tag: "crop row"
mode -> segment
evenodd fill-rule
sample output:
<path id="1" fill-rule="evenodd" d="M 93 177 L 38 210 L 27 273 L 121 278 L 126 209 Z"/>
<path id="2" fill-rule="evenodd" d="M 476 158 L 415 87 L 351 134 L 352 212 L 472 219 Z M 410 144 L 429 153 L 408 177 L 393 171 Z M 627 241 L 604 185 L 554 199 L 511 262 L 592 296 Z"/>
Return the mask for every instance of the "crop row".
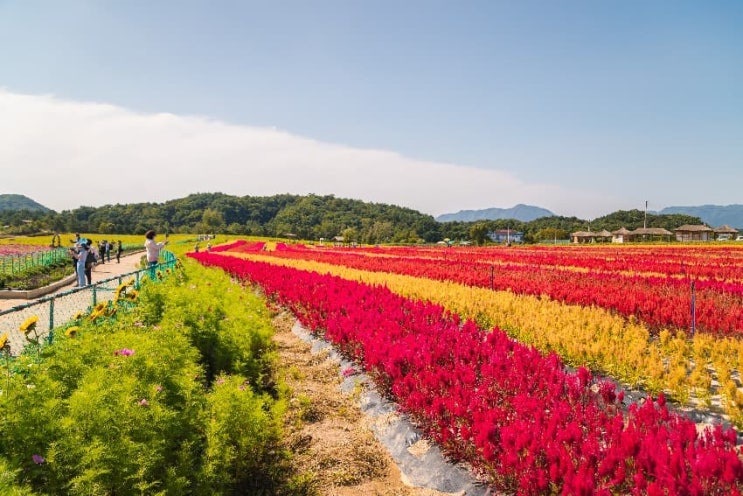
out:
<path id="1" fill-rule="evenodd" d="M 658 274 L 688 278 L 739 281 L 743 280 L 743 246 L 718 246 L 698 245 L 637 247 L 639 246 L 545 246 L 481 248 L 459 248 L 453 249 L 422 247 L 377 247 L 356 249 L 372 255 L 412 256 L 465 261 L 475 261 L 497 264 L 520 264 L 576 268 L 596 271 L 643 274 Z"/>
<path id="2" fill-rule="evenodd" d="M 646 327 L 639 322 L 627 320 L 604 309 L 563 304 L 548 299 L 466 286 L 450 282 L 379 272 L 369 272 L 313 261 L 278 258 L 264 254 L 230 252 L 231 255 L 300 269 L 332 274 L 373 285 L 384 285 L 396 293 L 412 299 L 435 302 L 464 317 L 474 319 L 484 327 L 497 326 L 507 331 L 512 338 L 536 347 L 546 353 L 555 351 L 571 366 L 587 366 L 597 372 L 609 375 L 629 386 L 642 388 L 654 394 L 663 391 L 677 401 L 698 408 L 710 408 L 716 396 L 720 398 L 720 407 L 737 426 L 743 425 L 743 396 L 735 378 L 743 367 L 743 340 L 699 334 L 688 340 L 685 335 L 661 331 L 657 337 L 651 335 Z"/>
<path id="3" fill-rule="evenodd" d="M 716 335 L 739 335 L 743 330 L 743 283 L 708 280 L 700 280 L 695 283 L 695 312 L 692 318 L 692 297 L 690 281 L 671 277 L 599 272 L 595 271 L 581 272 L 550 265 L 513 264 L 495 267 L 486 262 L 477 260 L 437 259 L 409 255 L 393 256 L 366 256 L 364 252 L 348 251 L 333 251 L 296 247 L 271 252 L 271 256 L 313 260 L 369 271 L 395 273 L 443 281 L 451 281 L 470 286 L 483 287 L 534 296 L 546 296 L 554 300 L 574 305 L 595 306 L 611 310 L 627 318 L 634 317 L 647 324 L 656 331 L 666 328 L 688 332 L 694 323 L 695 330 Z"/>
<path id="4" fill-rule="evenodd" d="M 667 411 L 662 395 L 655 401 L 630 405 L 625 415 L 622 410 L 622 397 L 610 382 L 594 381 L 587 368 L 568 374 L 557 354 L 544 355 L 513 340 L 497 328 L 486 334 L 471 320 L 463 322 L 439 305 L 406 299 L 380 286 L 369 286 L 337 277 L 221 255 L 201 253 L 191 255 L 202 263 L 217 266 L 238 277 L 261 285 L 267 296 L 288 307 L 312 330 L 321 331 L 347 354 L 360 361 L 382 390 L 391 395 L 411 417 L 455 459 L 469 461 L 495 486 L 527 495 L 551 491 L 566 494 L 740 494 L 743 470 L 735 445 L 736 433 L 718 426 L 698 434 L 693 423 Z"/>

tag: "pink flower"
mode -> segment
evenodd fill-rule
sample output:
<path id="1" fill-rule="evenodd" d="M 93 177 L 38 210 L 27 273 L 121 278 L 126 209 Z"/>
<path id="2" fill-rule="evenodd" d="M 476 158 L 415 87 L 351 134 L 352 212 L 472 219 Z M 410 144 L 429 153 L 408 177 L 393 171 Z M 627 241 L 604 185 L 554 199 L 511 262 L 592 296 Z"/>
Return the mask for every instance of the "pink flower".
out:
<path id="1" fill-rule="evenodd" d="M 143 398 L 138 403 L 140 406 L 145 407 L 149 406 L 149 401 L 148 403 L 147 399 Z"/>
<path id="2" fill-rule="evenodd" d="M 125 356 L 129 356 L 134 355 L 135 351 L 131 349 L 125 348 L 121 349 L 114 352 L 114 355 Z"/>
<path id="3" fill-rule="evenodd" d="M 163 389 L 162 385 L 157 385 L 156 387 L 156 391 L 159 393 L 163 391 Z"/>
<path id="4" fill-rule="evenodd" d="M 38 454 L 33 454 L 32 457 L 33 462 L 38 465 L 42 464 L 45 462 L 45 458 L 42 456 Z"/>
<path id="5" fill-rule="evenodd" d="M 356 374 L 357 371 L 352 367 L 345 368 L 342 372 L 343 377 L 349 377 L 355 374 Z"/>

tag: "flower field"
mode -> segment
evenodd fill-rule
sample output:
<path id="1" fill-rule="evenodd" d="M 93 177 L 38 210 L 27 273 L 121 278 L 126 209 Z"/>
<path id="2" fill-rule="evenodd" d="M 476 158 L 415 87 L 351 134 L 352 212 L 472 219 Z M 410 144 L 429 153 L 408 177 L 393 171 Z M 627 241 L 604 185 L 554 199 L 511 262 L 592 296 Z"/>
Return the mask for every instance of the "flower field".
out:
<path id="1" fill-rule="evenodd" d="M 345 250 L 281 245 L 272 250 L 260 243 L 234 243 L 215 253 L 190 254 L 202 263 L 219 266 L 234 275 L 262 286 L 267 295 L 289 308 L 310 328 L 321 332 L 361 364 L 376 381 L 453 458 L 469 462 L 496 487 L 524 494 L 740 494 L 743 477 L 735 430 L 715 426 L 699 431 L 693 422 L 667 409 L 664 396 L 699 407 L 721 408 L 739 426 L 741 398 L 737 377 L 743 352 L 737 323 L 720 315 L 739 312 L 743 252 L 732 248 L 547 248 L 509 250 L 382 248 Z M 682 313 L 681 288 L 692 279 L 698 287 L 697 299 L 709 316 L 692 337 L 685 323 L 667 317 Z M 593 371 L 645 389 L 658 397 L 629 405 L 612 383 L 598 378 Z M 635 302 L 636 309 L 629 313 L 617 305 L 622 299 Z M 653 308 L 649 301 L 660 307 L 676 305 L 669 314 Z M 721 404 L 713 405 L 712 397 L 721 397 Z M 569 295 L 572 283 L 578 296 Z M 578 369 L 566 372 L 565 363 Z"/>

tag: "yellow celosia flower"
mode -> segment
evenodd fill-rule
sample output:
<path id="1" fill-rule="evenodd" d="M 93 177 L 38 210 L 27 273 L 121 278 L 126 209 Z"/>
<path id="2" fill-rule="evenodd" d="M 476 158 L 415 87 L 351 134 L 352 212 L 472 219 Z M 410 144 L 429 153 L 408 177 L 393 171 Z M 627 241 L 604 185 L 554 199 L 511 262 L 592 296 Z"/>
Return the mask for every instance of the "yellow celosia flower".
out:
<path id="1" fill-rule="evenodd" d="M 25 320 L 21 326 L 20 327 L 20 331 L 24 333 L 28 333 L 30 331 L 34 329 L 38 321 L 38 316 L 32 316 Z"/>

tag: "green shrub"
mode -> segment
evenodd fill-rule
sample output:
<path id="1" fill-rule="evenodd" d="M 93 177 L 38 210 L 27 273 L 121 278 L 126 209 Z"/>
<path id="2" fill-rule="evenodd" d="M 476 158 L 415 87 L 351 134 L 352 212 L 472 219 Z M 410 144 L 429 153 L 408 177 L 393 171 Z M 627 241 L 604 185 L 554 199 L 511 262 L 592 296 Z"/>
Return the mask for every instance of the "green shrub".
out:
<path id="1" fill-rule="evenodd" d="M 273 449 L 280 437 L 280 424 L 277 420 L 283 411 L 283 404 L 274 402 L 267 395 L 256 395 L 240 376 L 226 377 L 221 375 L 215 383 L 214 391 L 208 396 L 208 404 L 206 425 L 206 446 L 200 481 L 199 494 L 256 494 L 260 491 L 266 491 L 275 483 L 268 468 L 272 465 Z"/>
<path id="2" fill-rule="evenodd" d="M 270 319 L 261 300 L 232 282 L 223 273 L 189 264 L 183 273 L 143 284 L 139 305 L 129 312 L 123 305 L 113 318 L 79 318 L 75 337 L 66 337 L 65 328 L 55 329 L 53 344 L 18 358 L 9 366 L 3 362 L 0 378 L 0 494 L 58 494 L 62 495 L 135 494 L 294 494 L 286 476 L 286 453 L 277 448 L 284 405 L 277 391 L 263 387 L 271 383 L 273 359 Z"/>

